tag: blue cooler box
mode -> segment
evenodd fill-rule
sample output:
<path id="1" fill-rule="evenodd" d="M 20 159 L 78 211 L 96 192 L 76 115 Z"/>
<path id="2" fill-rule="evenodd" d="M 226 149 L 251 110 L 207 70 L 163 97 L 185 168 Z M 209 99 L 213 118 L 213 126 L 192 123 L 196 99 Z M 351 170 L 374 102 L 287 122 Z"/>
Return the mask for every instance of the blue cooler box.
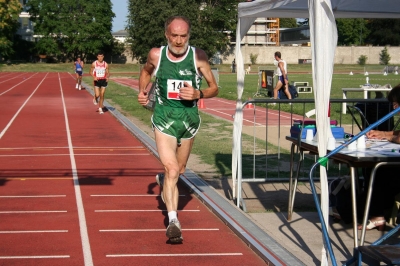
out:
<path id="1" fill-rule="evenodd" d="M 345 133 L 344 132 L 344 128 L 342 127 L 331 127 L 331 130 L 333 135 L 335 139 L 340 139 L 344 138 Z M 299 135 L 301 130 L 301 127 L 297 125 L 295 125 L 291 127 L 290 132 L 291 137 L 298 138 Z M 301 137 L 301 139 L 305 139 L 307 130 L 313 130 L 313 135 L 315 136 L 317 129 L 314 127 L 305 127 L 302 132 Z"/>

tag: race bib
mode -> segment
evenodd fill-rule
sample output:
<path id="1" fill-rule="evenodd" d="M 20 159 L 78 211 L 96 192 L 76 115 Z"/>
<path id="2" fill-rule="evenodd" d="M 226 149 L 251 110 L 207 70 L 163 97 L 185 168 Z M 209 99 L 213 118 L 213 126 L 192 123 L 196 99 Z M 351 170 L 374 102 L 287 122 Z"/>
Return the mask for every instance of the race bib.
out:
<path id="1" fill-rule="evenodd" d="M 100 77 L 100 78 L 105 76 L 105 71 L 106 73 L 105 69 L 97 69 L 95 70 L 96 72 L 96 77 Z"/>
<path id="2" fill-rule="evenodd" d="M 75 70 L 79 71 L 82 71 L 82 68 L 79 67 Z"/>
<path id="3" fill-rule="evenodd" d="M 168 79 L 167 82 L 167 99 L 176 100 L 181 100 L 179 94 L 179 90 L 184 87 L 184 82 L 187 82 L 191 87 L 192 85 L 192 81 L 184 80 L 180 80 Z"/>

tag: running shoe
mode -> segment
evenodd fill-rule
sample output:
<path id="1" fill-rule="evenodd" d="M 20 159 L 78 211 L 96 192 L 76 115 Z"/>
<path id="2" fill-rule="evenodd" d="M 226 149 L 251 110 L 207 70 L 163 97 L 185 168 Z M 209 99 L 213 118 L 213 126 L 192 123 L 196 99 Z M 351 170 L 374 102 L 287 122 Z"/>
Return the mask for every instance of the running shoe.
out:
<path id="1" fill-rule="evenodd" d="M 160 186 L 160 192 L 162 201 L 165 203 L 164 197 L 163 194 L 163 187 L 164 177 L 164 173 L 160 173 L 156 175 L 156 181 L 159 186 Z"/>
<path id="2" fill-rule="evenodd" d="M 99 114 L 104 114 L 103 109 L 101 108 L 99 108 Z"/>
<path id="3" fill-rule="evenodd" d="M 166 235 L 169 239 L 171 243 L 180 243 L 184 240 L 183 239 L 181 231 L 181 227 L 180 223 L 177 219 L 173 219 L 169 224 L 167 228 Z"/>
<path id="4" fill-rule="evenodd" d="M 93 104 L 96 105 L 98 104 L 98 102 L 97 98 L 93 98 Z"/>
<path id="5" fill-rule="evenodd" d="M 75 88 L 78 89 L 78 85 L 77 83 Z"/>
<path id="6" fill-rule="evenodd" d="M 79 85 L 79 90 L 81 90 L 81 85 Z"/>

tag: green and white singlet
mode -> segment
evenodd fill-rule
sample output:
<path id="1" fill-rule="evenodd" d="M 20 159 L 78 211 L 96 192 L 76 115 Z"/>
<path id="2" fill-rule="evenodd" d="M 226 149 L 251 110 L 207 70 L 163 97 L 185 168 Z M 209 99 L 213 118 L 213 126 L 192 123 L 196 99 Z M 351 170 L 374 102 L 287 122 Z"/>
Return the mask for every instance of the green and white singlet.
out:
<path id="1" fill-rule="evenodd" d="M 197 104 L 197 100 L 181 100 L 179 97 L 179 89 L 184 87 L 184 82 L 190 83 L 193 88 L 198 89 L 201 87 L 202 75 L 197 70 L 195 56 L 195 48 L 190 46 L 181 60 L 177 61 L 173 61 L 168 58 L 168 47 L 162 46 L 160 52 L 160 58 L 154 74 L 156 78 L 156 87 L 155 89 L 156 101 L 152 118 L 152 123 L 160 132 L 177 138 L 178 144 L 180 144 L 182 139 L 190 139 L 194 137 L 199 129 L 201 120 L 198 111 Z"/>

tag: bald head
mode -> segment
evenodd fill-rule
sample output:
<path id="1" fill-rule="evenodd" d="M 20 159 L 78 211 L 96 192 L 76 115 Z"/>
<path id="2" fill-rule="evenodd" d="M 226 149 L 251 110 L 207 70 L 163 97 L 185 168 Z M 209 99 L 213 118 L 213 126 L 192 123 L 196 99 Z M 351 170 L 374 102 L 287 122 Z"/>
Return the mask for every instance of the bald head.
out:
<path id="1" fill-rule="evenodd" d="M 182 21 L 186 23 L 188 27 L 188 32 L 190 35 L 191 25 L 190 21 L 187 17 L 181 16 L 172 16 L 168 18 L 165 23 L 165 32 L 169 31 L 168 30 L 168 28 L 172 22 L 177 21 Z"/>

